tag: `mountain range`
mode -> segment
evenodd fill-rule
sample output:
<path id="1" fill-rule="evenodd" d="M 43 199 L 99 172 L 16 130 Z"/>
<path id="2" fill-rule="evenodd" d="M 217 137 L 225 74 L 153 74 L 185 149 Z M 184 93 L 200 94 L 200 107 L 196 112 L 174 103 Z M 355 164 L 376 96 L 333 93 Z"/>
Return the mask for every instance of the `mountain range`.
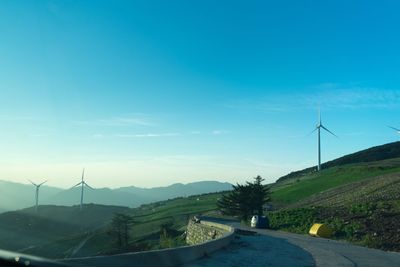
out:
<path id="1" fill-rule="evenodd" d="M 101 188 L 93 189 L 85 188 L 84 203 L 93 203 L 105 205 L 111 205 L 131 207 L 137 207 L 143 204 L 180 197 L 230 190 L 233 186 L 229 183 L 223 183 L 215 181 L 202 181 L 185 184 L 177 183 L 165 187 L 145 188 L 141 188 L 133 186 L 113 189 L 107 188 Z M 31 185 L 0 180 L 0 212 L 20 209 L 33 206 L 35 199 L 35 188 Z M 43 185 L 40 189 L 40 204 L 72 206 L 80 204 L 80 196 L 81 192 L 79 187 L 68 189 L 64 189 Z"/>

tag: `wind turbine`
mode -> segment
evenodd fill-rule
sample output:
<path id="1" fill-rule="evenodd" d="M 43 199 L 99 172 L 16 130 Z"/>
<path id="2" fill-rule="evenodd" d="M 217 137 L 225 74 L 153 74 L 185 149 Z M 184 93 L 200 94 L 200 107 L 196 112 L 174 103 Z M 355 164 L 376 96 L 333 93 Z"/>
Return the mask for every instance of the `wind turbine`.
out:
<path id="1" fill-rule="evenodd" d="M 317 170 L 320 171 L 321 169 L 321 129 L 323 129 L 329 133 L 336 137 L 339 137 L 336 135 L 328 129 L 322 124 L 321 113 L 319 109 L 318 111 L 318 122 L 315 129 L 312 132 L 318 131 L 318 168 Z"/>
<path id="2" fill-rule="evenodd" d="M 84 187 L 86 186 L 91 189 L 93 189 L 92 187 L 87 184 L 84 180 L 84 177 L 85 169 L 83 169 L 81 180 L 78 184 L 74 185 L 72 188 L 79 186 L 81 186 L 81 194 L 80 209 L 82 210 L 83 203 L 84 191 Z"/>
<path id="3" fill-rule="evenodd" d="M 28 181 L 36 187 L 35 204 L 36 202 L 35 207 L 35 209 L 36 213 L 38 211 L 38 207 L 39 193 L 40 186 L 47 182 L 47 180 L 39 184 L 34 183 L 34 182 L 30 180 Z"/>

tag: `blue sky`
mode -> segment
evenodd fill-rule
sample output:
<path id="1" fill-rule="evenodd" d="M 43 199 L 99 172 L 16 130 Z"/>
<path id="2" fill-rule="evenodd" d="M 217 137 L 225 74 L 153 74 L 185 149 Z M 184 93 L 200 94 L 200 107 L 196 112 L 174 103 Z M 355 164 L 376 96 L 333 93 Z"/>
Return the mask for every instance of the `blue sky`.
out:
<path id="1" fill-rule="evenodd" d="M 325 126 L 337 134 L 339 139 L 323 134 L 323 161 L 376 145 L 399 140 L 398 136 L 386 126 L 400 127 L 400 74 L 399 4 L 394 1 L 278 1 L 166 1 L 0 1 L 0 148 L 0 179 L 24 182 L 28 179 L 50 179 L 49 184 L 66 187 L 76 182 L 83 167 L 87 168 L 87 180 L 91 185 L 115 187 L 129 185 L 148 187 L 203 180 L 242 182 L 260 174 L 270 182 L 289 172 L 316 164 L 316 135 L 308 135 L 315 127 L 319 104 Z"/>

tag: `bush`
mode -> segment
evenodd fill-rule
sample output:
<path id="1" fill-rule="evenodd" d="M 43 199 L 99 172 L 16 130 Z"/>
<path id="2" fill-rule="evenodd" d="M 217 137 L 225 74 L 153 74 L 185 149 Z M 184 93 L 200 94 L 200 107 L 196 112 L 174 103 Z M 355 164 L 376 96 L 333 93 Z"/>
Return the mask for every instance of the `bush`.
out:
<path id="1" fill-rule="evenodd" d="M 308 233 L 309 229 L 316 221 L 315 216 L 316 214 L 314 209 L 308 208 L 304 208 L 300 209 L 297 209 L 280 211 L 267 213 L 267 216 L 269 219 L 270 228 L 277 230 L 286 230 L 291 232 L 300 233 Z"/>

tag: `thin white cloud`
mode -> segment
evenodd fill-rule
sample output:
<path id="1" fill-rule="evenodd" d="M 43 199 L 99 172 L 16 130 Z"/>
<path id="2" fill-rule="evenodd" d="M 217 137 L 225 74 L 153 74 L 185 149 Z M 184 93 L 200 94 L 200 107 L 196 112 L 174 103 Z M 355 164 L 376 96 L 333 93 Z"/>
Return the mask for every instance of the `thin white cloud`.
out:
<path id="1" fill-rule="evenodd" d="M 141 126 L 153 126 L 155 125 L 153 121 L 151 119 L 149 115 L 141 114 L 136 114 L 132 115 L 124 116 L 119 116 L 107 118 L 90 120 L 74 120 L 73 123 L 78 124 L 98 126 L 136 126 L 134 125 Z"/>
<path id="2" fill-rule="evenodd" d="M 384 109 L 400 108 L 400 90 L 381 89 L 377 88 L 354 86 L 349 86 L 338 84 L 323 84 L 315 87 L 316 93 L 307 96 L 305 104 L 309 106 L 321 105 L 321 107 L 328 108 L 355 109 L 369 108 Z"/>
<path id="3" fill-rule="evenodd" d="M 220 135 L 230 133 L 228 131 L 222 130 L 214 130 L 210 133 L 213 135 Z"/>
<path id="4" fill-rule="evenodd" d="M 313 86 L 303 92 L 286 94 L 281 92 L 279 96 L 275 95 L 267 95 L 261 99 L 246 99 L 232 102 L 224 105 L 229 108 L 249 110 L 255 110 L 268 113 L 287 112 L 293 112 L 303 110 L 316 110 L 320 105 L 322 109 L 400 109 L 400 90 L 374 88 L 330 83 Z"/>
<path id="5" fill-rule="evenodd" d="M 146 138 L 163 137 L 168 137 L 179 136 L 182 134 L 176 133 L 147 133 L 145 134 L 118 134 L 114 135 L 115 137 L 124 138 Z"/>

